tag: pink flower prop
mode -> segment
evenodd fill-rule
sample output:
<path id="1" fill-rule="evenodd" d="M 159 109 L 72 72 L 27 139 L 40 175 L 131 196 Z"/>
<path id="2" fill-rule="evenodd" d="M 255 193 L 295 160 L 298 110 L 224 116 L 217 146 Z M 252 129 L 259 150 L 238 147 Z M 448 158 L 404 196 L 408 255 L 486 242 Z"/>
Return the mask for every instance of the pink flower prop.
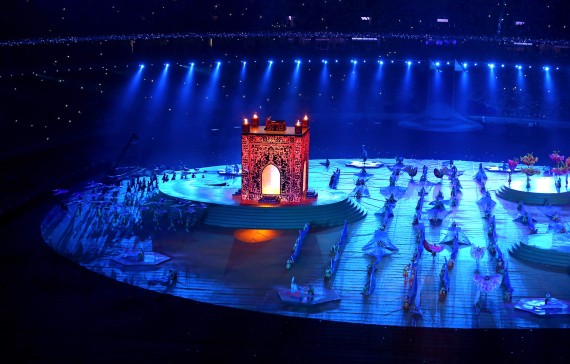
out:
<path id="1" fill-rule="evenodd" d="M 518 164 L 518 159 L 516 158 L 512 159 L 509 159 L 507 162 L 508 165 L 510 170 L 513 171 L 515 170 Z M 570 157 L 569 158 L 570 160 Z"/>
<path id="2" fill-rule="evenodd" d="M 559 164 L 564 162 L 565 158 L 564 156 L 559 154 L 559 151 L 555 151 L 551 154 L 549 154 L 549 157 L 554 164 L 558 166 Z"/>

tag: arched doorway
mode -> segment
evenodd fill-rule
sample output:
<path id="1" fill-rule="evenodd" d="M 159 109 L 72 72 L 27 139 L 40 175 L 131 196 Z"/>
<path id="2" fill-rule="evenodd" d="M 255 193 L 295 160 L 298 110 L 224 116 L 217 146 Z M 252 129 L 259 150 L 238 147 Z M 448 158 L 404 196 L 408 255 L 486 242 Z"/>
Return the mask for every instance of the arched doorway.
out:
<path id="1" fill-rule="evenodd" d="M 263 169 L 262 176 L 262 195 L 280 195 L 281 191 L 281 187 L 280 174 L 279 169 L 275 165 L 269 164 Z"/>

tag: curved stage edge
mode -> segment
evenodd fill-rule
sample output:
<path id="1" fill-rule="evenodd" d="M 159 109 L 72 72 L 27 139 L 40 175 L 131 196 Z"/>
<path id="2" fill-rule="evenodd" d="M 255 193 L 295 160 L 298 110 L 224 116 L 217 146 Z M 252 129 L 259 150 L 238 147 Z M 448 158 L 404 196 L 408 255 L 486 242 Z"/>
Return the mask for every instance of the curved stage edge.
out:
<path id="1" fill-rule="evenodd" d="M 527 205 L 544 205 L 546 201 L 553 205 L 566 205 L 570 204 L 570 191 L 567 186 L 562 185 L 560 188 L 556 188 L 554 176 L 535 176 L 530 179 L 527 189 L 527 183 L 525 178 L 515 180 L 510 183 L 506 183 L 497 191 L 497 195 L 501 198 L 511 201 L 518 202 L 522 202 Z"/>
<path id="2" fill-rule="evenodd" d="M 42 221 L 42 236 L 55 251 L 87 269 L 121 282 L 157 292 L 221 306 L 286 316 L 370 325 L 459 329 L 482 328 L 516 329 L 533 328 L 567 328 L 570 324 L 569 316 L 557 316 L 547 320 L 513 309 L 519 298 L 543 297 L 546 291 L 561 300 L 569 300 L 570 277 L 566 272 L 532 264 L 511 254 L 508 265 L 514 290 L 512 302 L 506 302 L 500 289 L 487 293 L 480 305 L 474 305 L 477 293 L 473 279 L 475 274 L 493 274 L 497 259 L 487 253 L 480 262 L 471 257 L 469 248 L 460 248 L 454 269 L 450 272 L 452 289 L 444 299 L 438 295 L 440 267 L 452 252 L 448 246 L 433 259 L 429 253 L 422 256 L 418 280 L 421 284 L 422 317 L 403 309 L 403 299 L 412 289 L 401 275 L 417 248 L 412 224 L 419 186 L 418 180 L 401 173 L 396 184 L 406 190 L 399 200 L 385 231 L 399 251 L 378 260 L 375 290 L 369 295 L 362 294 L 369 264 L 374 260 L 362 251 L 380 225 L 377 213 L 387 198 L 382 193 L 389 185 L 390 170 L 386 168 L 370 170 L 372 176 L 367 182 L 371 197 L 350 198 L 359 170 L 346 166 L 346 160 L 332 160 L 328 169 L 315 160 L 310 163 L 310 188 L 328 197 L 314 206 L 330 207 L 345 201 L 355 204 L 365 215 L 349 223 L 347 240 L 339 255 L 339 264 L 334 276 L 328 281 L 322 278 L 333 257 L 331 249 L 341 235 L 342 226 L 317 226 L 309 230 L 298 258 L 289 270 L 285 264 L 299 233 L 290 227 L 274 229 L 251 226 L 225 227 L 218 224 L 201 224 L 190 230 L 146 227 L 142 233 L 132 234 L 112 226 L 111 219 L 100 230 L 95 230 L 96 210 L 84 210 L 81 217 L 77 216 L 77 205 L 68 204 L 67 211 L 55 206 Z M 432 226 L 426 221 L 426 240 L 437 245 L 453 221 L 461 226 L 474 245 L 485 246 L 487 239 L 487 225 L 476 202 L 482 197 L 480 186 L 474 179 L 479 162 L 455 161 L 455 165 L 463 172 L 460 178 L 463 187 L 458 204 L 440 226 Z M 204 178 L 181 189 L 182 183 L 161 186 L 161 196 L 181 194 L 177 198 L 200 202 L 210 205 L 240 207 L 235 201 L 226 199 L 239 187 L 238 179 L 225 179 L 217 174 L 217 167 L 203 169 Z M 495 210 L 499 248 L 505 253 L 517 244 L 529 242 L 528 229 L 515 221 L 517 203 L 497 196 Z M 314 306 L 292 305 L 280 301 L 278 291 L 289 288 L 293 278 L 301 287 L 313 286 L 318 296 L 334 289 L 341 300 Z M 135 266 L 120 264 L 114 258 L 138 248 L 144 251 L 160 253 L 169 259 L 157 265 Z M 450 181 L 445 177 L 440 180 L 429 174 L 429 193 L 425 201 L 432 201 L 440 190 L 446 198 L 450 196 Z M 548 221 L 538 206 L 529 206 L 528 210 L 537 220 L 538 234 L 547 233 Z M 487 191 L 497 191 L 505 184 L 506 175 L 488 172 Z M 406 160 L 405 163 L 429 169 L 441 168 L 443 160 Z M 329 176 L 337 167 L 342 171 L 338 191 L 328 191 Z M 561 218 L 566 219 L 570 216 L 570 206 L 560 205 Z M 166 284 L 171 270 L 178 273 L 176 284 Z M 224 180 L 226 186 L 211 186 Z M 205 188 L 211 189 L 207 198 L 203 193 Z M 382 160 L 388 167 L 394 160 Z"/>
<path id="3" fill-rule="evenodd" d="M 315 199 L 305 199 L 298 203 L 263 204 L 257 203 L 241 203 L 241 197 L 233 195 L 241 184 L 241 177 L 231 177 L 227 178 L 216 176 L 216 168 L 213 170 L 208 168 L 204 170 L 203 178 L 179 179 L 159 185 L 160 193 L 179 199 L 203 203 L 207 205 L 204 222 L 206 225 L 233 228 L 262 229 L 301 229 L 307 222 L 313 227 L 325 228 L 343 225 L 345 221 L 351 223 L 360 220 L 366 215 L 366 211 L 344 192 L 328 188 L 324 190 L 320 176 L 313 173 L 310 177 L 317 178 L 320 189 L 315 191 L 319 196 Z M 225 178 L 227 186 L 217 186 L 215 181 L 219 178 Z"/>

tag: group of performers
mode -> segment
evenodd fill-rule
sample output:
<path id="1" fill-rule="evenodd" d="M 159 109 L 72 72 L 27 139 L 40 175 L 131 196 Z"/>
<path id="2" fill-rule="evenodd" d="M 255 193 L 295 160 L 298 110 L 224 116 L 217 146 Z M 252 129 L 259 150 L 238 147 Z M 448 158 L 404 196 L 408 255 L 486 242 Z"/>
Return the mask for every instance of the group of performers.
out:
<path id="1" fill-rule="evenodd" d="M 509 303 L 512 299 L 513 289 L 508 278 L 508 270 L 503 256 L 497 244 L 497 234 L 493 210 L 496 204 L 486 186 L 487 176 L 481 162 L 473 178 L 482 196 L 477 202 L 482 214 L 482 218 L 487 222 L 487 244 L 483 246 L 473 245 L 456 222 L 452 222 L 444 238 L 439 243 L 429 244 L 425 236 L 425 226 L 422 222 L 422 215 L 425 211 L 430 226 L 441 226 L 446 217 L 458 206 L 462 191 L 462 187 L 459 177 L 465 172 L 458 170 L 452 160 L 443 163 L 442 169 L 434 168 L 434 176 L 439 179 L 448 178 L 451 193 L 448 200 L 444 196 L 441 187 L 433 200 L 429 202 L 429 208 L 425 210 L 425 198 L 434 186 L 441 183 L 431 183 L 428 179 L 428 168 L 424 165 L 418 183 L 412 180 L 418 171 L 417 167 L 404 164 L 403 158 L 396 158 L 396 164 L 386 166 L 391 172 L 388 186 L 379 190 L 385 197 L 384 205 L 375 214 L 380 217 L 380 225 L 374 237 L 362 250 L 375 257 L 377 261 L 368 266 L 368 273 L 363 292 L 370 292 L 372 277 L 369 272 L 375 272 L 376 264 L 383 255 L 390 254 L 398 250 L 389 250 L 392 245 L 385 233 L 382 238 L 377 234 L 385 230 L 390 218 L 394 216 L 393 210 L 398 200 L 406 197 L 408 188 L 397 186 L 397 180 L 402 173 L 408 173 L 418 191 L 418 199 L 412 223 L 414 228 L 418 245 L 414 252 L 410 263 L 405 265 L 403 274 L 406 290 L 404 297 L 403 308 L 421 316 L 421 299 L 420 264 L 423 250 L 427 250 L 434 258 L 443 250 L 445 245 L 449 245 L 451 254 L 445 257 L 440 271 L 438 291 L 441 299 L 445 299 L 446 295 L 450 293 L 452 271 L 456 264 L 460 246 L 470 246 L 471 257 L 478 263 L 485 257 L 487 251 L 491 260 L 495 262 L 496 274 L 500 274 L 500 279 L 490 276 L 475 275 L 474 280 L 479 292 L 486 292 L 496 287 L 488 281 L 497 281 L 504 291 L 503 298 Z M 366 183 L 368 179 L 360 177 L 356 180 L 352 195 L 358 199 L 370 196 Z M 531 234 L 536 232 L 533 224 L 534 220 L 523 210 L 516 221 L 529 225 L 529 230 Z M 558 228 L 557 222 L 558 216 L 551 210 L 552 229 Z M 331 189 L 335 178 L 341 172 L 337 169 L 331 178 Z M 366 158 L 365 152 L 362 158 Z M 338 187 L 334 182 L 334 188 Z"/>
<path id="2" fill-rule="evenodd" d="M 163 230 L 174 231 L 181 228 L 189 232 L 198 221 L 199 211 L 205 207 L 199 204 L 159 197 L 159 180 L 156 174 L 149 176 L 133 176 L 112 184 L 92 182 L 86 186 L 86 191 L 75 193 L 66 193 L 62 202 L 65 212 L 71 217 L 70 224 L 74 230 L 73 236 L 78 238 L 86 236 L 94 237 L 113 233 L 126 237 L 138 234 L 148 234 L 147 226 L 152 226 L 155 231 Z M 163 183 L 167 183 L 172 178 L 163 178 Z M 174 172 L 172 179 L 176 178 Z"/>

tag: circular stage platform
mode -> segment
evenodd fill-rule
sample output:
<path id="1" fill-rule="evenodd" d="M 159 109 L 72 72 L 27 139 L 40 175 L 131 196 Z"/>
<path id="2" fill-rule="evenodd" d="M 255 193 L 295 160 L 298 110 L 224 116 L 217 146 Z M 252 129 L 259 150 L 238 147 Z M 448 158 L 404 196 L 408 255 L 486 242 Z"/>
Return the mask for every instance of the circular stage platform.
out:
<path id="1" fill-rule="evenodd" d="M 550 176 L 535 176 L 530 178 L 530 188 L 527 188 L 526 178 L 513 180 L 510 184 L 506 183 L 497 191 L 497 195 L 501 198 L 515 202 L 522 202 L 528 205 L 542 205 L 547 201 L 554 205 L 561 205 L 570 204 L 570 189 L 563 185 L 560 189 L 556 188 L 555 183 L 555 178 Z"/>
<path id="2" fill-rule="evenodd" d="M 313 227 L 328 227 L 341 226 L 346 222 L 350 223 L 363 219 L 367 212 L 345 192 L 329 188 L 325 189 L 326 184 L 322 180 L 329 177 L 320 173 L 325 168 L 311 161 L 312 167 L 309 173 L 310 185 L 318 186 L 317 192 L 318 196 L 314 199 L 305 199 L 298 203 L 285 203 L 273 204 L 249 202 L 242 203 L 240 195 L 234 195 L 241 185 L 241 177 L 225 177 L 217 174 L 221 167 L 210 167 L 205 169 L 194 178 L 186 179 L 178 179 L 159 185 L 161 193 L 175 198 L 197 202 L 207 205 L 204 221 L 205 225 L 234 228 L 279 229 L 301 229 L 307 222 Z"/>

